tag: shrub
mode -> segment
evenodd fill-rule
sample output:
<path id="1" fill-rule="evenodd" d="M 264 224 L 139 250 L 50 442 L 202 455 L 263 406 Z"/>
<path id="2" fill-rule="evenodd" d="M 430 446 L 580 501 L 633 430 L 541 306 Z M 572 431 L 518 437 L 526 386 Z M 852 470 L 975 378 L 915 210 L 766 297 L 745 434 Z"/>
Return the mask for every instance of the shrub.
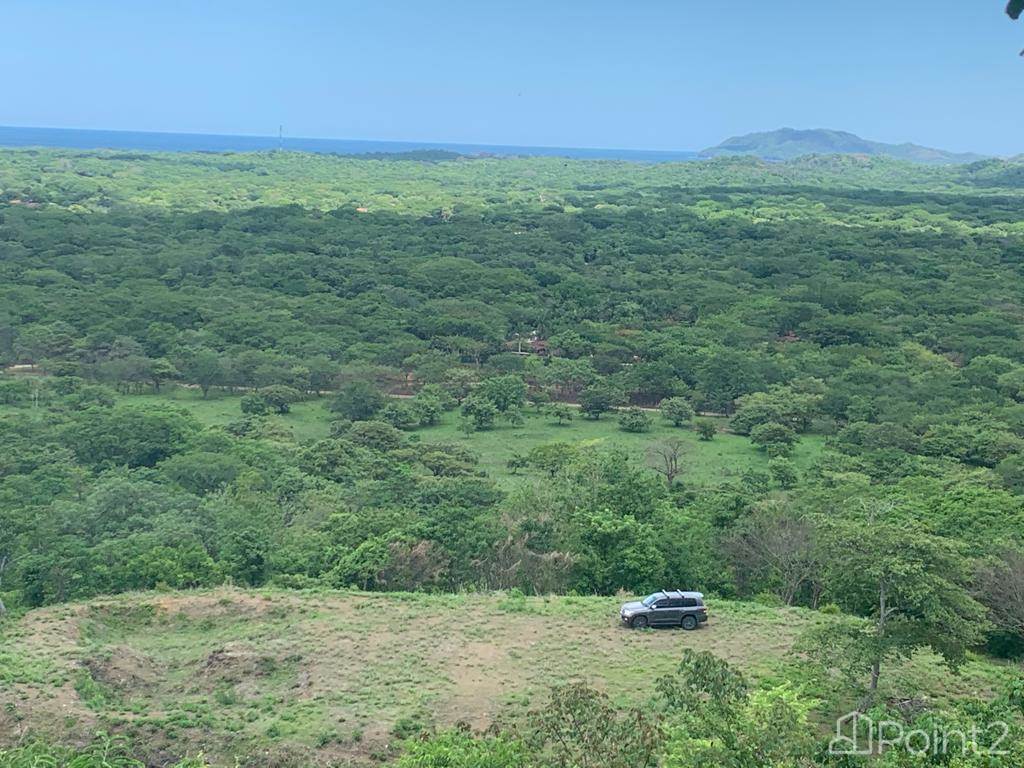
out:
<path id="1" fill-rule="evenodd" d="M 590 418 L 599 419 L 602 413 L 612 410 L 625 401 L 625 393 L 605 382 L 597 382 L 583 389 L 580 395 L 580 403 L 581 411 Z"/>
<path id="2" fill-rule="evenodd" d="M 702 419 L 694 422 L 694 427 L 698 434 L 700 439 L 704 441 L 711 441 L 717 433 L 717 427 L 715 423 L 708 419 Z"/>
<path id="3" fill-rule="evenodd" d="M 653 420 L 650 415 L 639 408 L 632 407 L 625 410 L 620 414 L 619 421 L 619 426 L 621 430 L 634 433 L 640 433 L 649 431 L 652 425 Z"/>
<path id="4" fill-rule="evenodd" d="M 241 413 L 248 415 L 264 415 L 268 413 L 270 409 L 265 400 L 257 394 L 248 394 L 243 396 L 240 402 Z"/>
<path id="5" fill-rule="evenodd" d="M 797 440 L 797 436 L 794 430 L 788 426 L 774 422 L 756 425 L 751 431 L 750 436 L 752 442 L 765 450 L 772 457 L 786 456 L 790 453 Z"/>
<path id="6" fill-rule="evenodd" d="M 289 413 L 291 403 L 299 401 L 302 397 L 301 393 L 297 390 L 291 387 L 283 385 L 273 385 L 265 388 L 259 392 L 259 395 L 269 408 L 280 414 Z"/>
<path id="7" fill-rule="evenodd" d="M 334 398 L 330 405 L 332 411 L 352 421 L 366 421 L 372 419 L 385 404 L 385 399 L 382 393 L 373 385 L 364 381 L 355 381 L 343 387 Z"/>
<path id="8" fill-rule="evenodd" d="M 463 416 L 467 418 L 475 430 L 487 430 L 493 428 L 499 410 L 492 401 L 472 395 L 465 400 L 462 407 Z"/>
<path id="9" fill-rule="evenodd" d="M 695 412 L 692 406 L 688 400 L 682 397 L 672 397 L 662 401 L 660 405 L 660 410 L 663 417 L 677 427 L 681 426 L 685 423 L 690 421 L 695 417 Z"/>
<path id="10" fill-rule="evenodd" d="M 526 751 L 520 743 L 502 736 L 475 737 L 462 731 L 449 731 L 438 735 L 428 740 L 409 742 L 406 753 L 398 760 L 397 768 L 521 768 L 531 763 Z"/>
<path id="11" fill-rule="evenodd" d="M 409 404 L 398 401 L 393 401 L 389 403 L 380 411 L 379 418 L 397 429 L 405 431 L 410 431 L 416 429 L 421 423 L 420 417 Z"/>
<path id="12" fill-rule="evenodd" d="M 782 489 L 789 489 L 797 484 L 799 477 L 795 464 L 789 459 L 782 457 L 776 457 L 769 460 L 768 468 L 773 481 Z"/>
<path id="13" fill-rule="evenodd" d="M 348 431 L 346 437 L 354 444 L 382 452 L 391 451 L 401 446 L 406 439 L 401 432 L 391 425 L 381 421 L 363 421 L 354 423 Z"/>

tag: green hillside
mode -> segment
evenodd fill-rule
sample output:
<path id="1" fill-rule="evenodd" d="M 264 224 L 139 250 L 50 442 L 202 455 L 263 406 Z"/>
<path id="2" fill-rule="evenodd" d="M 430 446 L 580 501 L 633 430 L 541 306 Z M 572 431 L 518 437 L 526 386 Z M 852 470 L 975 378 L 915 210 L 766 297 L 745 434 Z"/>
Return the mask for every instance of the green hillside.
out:
<path id="1" fill-rule="evenodd" d="M 300 756 L 310 764 L 371 765 L 400 755 L 402 739 L 464 722 L 478 732 L 497 722 L 517 722 L 546 701 L 551 687 L 582 680 L 607 692 L 618 705 L 644 704 L 654 699 L 656 681 L 674 670 L 685 648 L 711 652 L 766 685 L 791 680 L 817 694 L 792 649 L 802 633 L 831 619 L 816 612 L 712 600 L 710 623 L 698 631 L 667 630 L 629 631 L 618 624 L 616 598 L 572 597 L 526 598 L 509 594 L 427 595 L 338 592 L 246 591 L 222 589 L 207 592 L 137 594 L 34 611 L 3 632 L 6 650 L 0 656 L 0 727 L 6 732 L 80 744 L 98 730 L 129 736 L 152 761 L 202 752 L 217 763 L 230 764 L 234 755 L 265 755 L 269 763 L 286 764 Z M 910 685 L 943 706 L 963 697 L 992 696 L 1008 680 L 1008 669 L 973 658 L 959 676 L 951 676 L 926 655 L 900 668 L 887 689 L 897 693 Z M 826 721 L 829 709 L 823 705 L 817 716 Z"/>
<path id="2" fill-rule="evenodd" d="M 1004 722 L 1019 739 L 1024 569 L 1024 177 L 1015 161 L 926 166 L 882 156 L 826 154 L 773 163 L 749 156 L 660 165 L 536 158 L 351 158 L 285 153 L 162 153 L 0 150 L 0 719 L 0 768 L 72 764 L 69 754 L 99 728 L 127 737 L 122 750 L 162 768 L 202 749 L 219 764 L 307 768 L 307 752 L 323 764 L 396 759 L 402 768 L 565 768 L 587 743 L 610 768 L 635 768 L 634 748 L 669 768 L 711 765 L 850 768 L 821 756 L 830 722 L 855 706 L 907 728 Z M 630 634 L 615 626 L 618 597 L 664 588 L 696 589 L 712 597 L 713 623 L 703 632 Z M 592 724 L 570 739 L 558 727 L 567 717 Z M 954 768 L 1003 768 L 976 755 Z M 952 768 L 938 754 L 911 768 Z M 501 714 L 500 733 L 478 733 Z M 463 719 L 477 731 L 450 732 Z"/>
<path id="3" fill-rule="evenodd" d="M 773 131 L 753 133 L 730 138 L 715 146 L 702 151 L 701 155 L 708 158 L 736 155 L 748 155 L 775 161 L 790 160 L 808 155 L 850 154 L 887 157 L 916 163 L 942 165 L 947 164 L 965 164 L 983 160 L 985 156 L 973 153 L 955 153 L 909 143 L 891 144 L 867 140 L 848 132 L 824 129 L 796 130 L 789 127 Z"/>

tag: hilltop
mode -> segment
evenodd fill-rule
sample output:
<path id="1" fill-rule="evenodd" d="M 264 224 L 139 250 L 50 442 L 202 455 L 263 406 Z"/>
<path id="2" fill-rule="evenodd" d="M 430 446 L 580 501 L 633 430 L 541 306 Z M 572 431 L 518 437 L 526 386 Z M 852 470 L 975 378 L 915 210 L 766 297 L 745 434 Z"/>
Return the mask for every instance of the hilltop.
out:
<path id="1" fill-rule="evenodd" d="M 319 763 L 391 758 L 402 737 L 463 722 L 480 731 L 498 720 L 515 719 L 542 702 L 550 686 L 580 679 L 597 686 L 625 704 L 652 694 L 656 680 L 673 669 L 684 648 L 711 651 L 759 680 L 779 680 L 793 675 L 794 645 L 804 631 L 831 618 L 810 610 L 711 600 L 711 622 L 700 630 L 629 631 L 618 626 L 616 597 L 530 597 L 501 593 L 442 595 L 342 591 L 220 590 L 132 594 L 30 611 L 0 637 L 0 746 L 31 735 L 80 744 L 99 729 L 126 734 L 148 749 L 147 760 L 158 764 L 200 750 L 216 761 L 232 763 L 232 756 L 262 754 L 270 761 L 301 753 Z M 921 680 L 937 699 L 990 692 L 1000 673 L 992 663 L 973 661 L 955 678 L 924 657 L 894 677 Z"/>
<path id="2" fill-rule="evenodd" d="M 848 132 L 825 129 L 800 130 L 791 128 L 784 128 L 772 131 L 752 133 L 727 139 L 718 145 L 704 150 L 700 154 L 705 158 L 739 155 L 749 155 L 768 160 L 783 161 L 814 154 L 854 154 L 870 156 L 882 156 L 924 164 L 965 164 L 984 159 L 983 155 L 971 153 L 955 153 L 909 143 L 891 144 L 867 140 Z"/>

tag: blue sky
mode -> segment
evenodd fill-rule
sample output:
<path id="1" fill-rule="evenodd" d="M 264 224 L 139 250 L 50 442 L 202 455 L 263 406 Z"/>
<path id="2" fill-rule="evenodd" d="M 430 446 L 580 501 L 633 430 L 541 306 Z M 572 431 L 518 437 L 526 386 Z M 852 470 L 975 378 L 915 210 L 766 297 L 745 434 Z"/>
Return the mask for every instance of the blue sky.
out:
<path id="1" fill-rule="evenodd" d="M 944 148 L 1008 154 L 1024 152 L 1024 60 L 1016 55 L 1024 45 L 1024 22 L 1013 23 L 1002 13 L 1003 0 L 863 0 L 859 2 L 815 2 L 811 0 L 515 0 L 362 0 L 244 0 L 149 2 L 105 0 L 4 0 L 2 37 L 5 71 L 0 124 L 274 135 L 280 123 L 291 136 L 647 149 L 699 149 L 736 134 L 785 126 L 841 128 L 881 141 L 910 141 Z"/>

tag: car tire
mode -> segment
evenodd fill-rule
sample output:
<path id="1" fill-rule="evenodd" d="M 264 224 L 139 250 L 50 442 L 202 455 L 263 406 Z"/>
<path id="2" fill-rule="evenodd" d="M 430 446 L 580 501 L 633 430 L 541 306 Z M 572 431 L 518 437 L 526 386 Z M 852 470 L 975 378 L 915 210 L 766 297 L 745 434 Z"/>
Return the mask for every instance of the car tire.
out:
<path id="1" fill-rule="evenodd" d="M 635 629 L 644 629 L 649 626 L 649 622 L 647 616 L 639 616 L 632 619 L 630 626 Z"/>
<path id="2" fill-rule="evenodd" d="M 699 622 L 696 616 L 691 615 L 687 615 L 682 618 L 681 625 L 684 630 L 691 631 L 697 629 L 699 625 Z"/>

